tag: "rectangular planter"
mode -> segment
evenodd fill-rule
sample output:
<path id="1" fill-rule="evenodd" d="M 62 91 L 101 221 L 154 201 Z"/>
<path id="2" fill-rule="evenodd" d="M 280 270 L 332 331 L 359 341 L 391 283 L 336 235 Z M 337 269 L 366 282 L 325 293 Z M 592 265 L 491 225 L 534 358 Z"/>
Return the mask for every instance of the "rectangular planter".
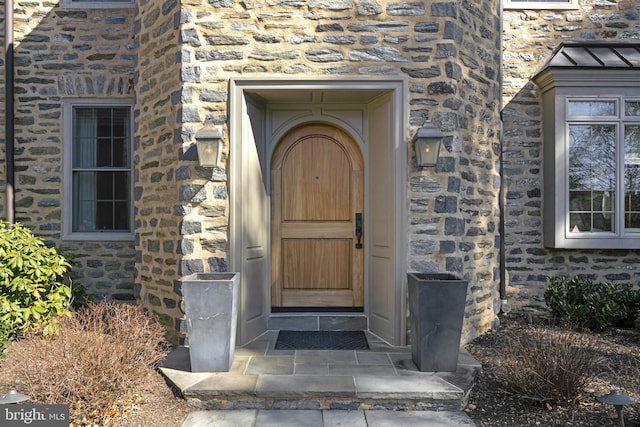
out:
<path id="1" fill-rule="evenodd" d="M 197 273 L 186 277 L 182 282 L 182 291 L 184 300 L 188 337 L 190 359 L 192 372 L 229 372 L 234 356 L 237 322 L 239 284 L 239 273 Z"/>
<path id="2" fill-rule="evenodd" d="M 410 312 L 411 334 L 412 359 L 420 371 L 435 372 L 451 372 L 457 369 L 458 358 L 468 282 L 457 278 L 450 274 L 424 273 L 408 273 L 409 308 Z"/>

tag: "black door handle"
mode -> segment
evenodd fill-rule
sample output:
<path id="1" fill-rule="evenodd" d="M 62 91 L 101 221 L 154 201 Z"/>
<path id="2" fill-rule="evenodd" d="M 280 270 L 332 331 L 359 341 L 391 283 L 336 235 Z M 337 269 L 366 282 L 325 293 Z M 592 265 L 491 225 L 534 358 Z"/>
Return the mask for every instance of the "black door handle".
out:
<path id="1" fill-rule="evenodd" d="M 355 230 L 357 241 L 356 246 L 355 244 L 356 249 L 361 249 L 363 246 L 361 242 L 361 241 L 363 234 L 363 214 L 361 213 L 356 213 L 355 216 Z"/>

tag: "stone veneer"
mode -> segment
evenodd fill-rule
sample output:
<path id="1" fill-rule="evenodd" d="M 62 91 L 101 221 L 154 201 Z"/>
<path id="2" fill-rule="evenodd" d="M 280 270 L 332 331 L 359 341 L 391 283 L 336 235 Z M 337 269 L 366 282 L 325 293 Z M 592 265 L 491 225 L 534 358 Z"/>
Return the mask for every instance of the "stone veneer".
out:
<path id="1" fill-rule="evenodd" d="M 65 253 L 73 256 L 72 277 L 99 298 L 106 297 L 118 300 L 134 301 L 134 242 L 62 241 L 63 179 L 62 163 L 63 147 L 63 100 L 76 97 L 134 98 L 133 79 L 137 48 L 132 37 L 134 29 L 134 9 L 83 10 L 79 9 L 63 9 L 53 2 L 16 2 L 14 9 L 15 43 L 15 220 L 32 228 L 36 234 L 55 244 Z M 0 168 L 1 206 L 2 217 L 6 219 L 5 206 L 5 154 L 3 148 Z M 4 82 L 0 96 L 1 108 L 5 107 Z M 2 111 L 3 124 L 0 129 L 4 149 L 4 111 Z M 2 79 L 5 74 L 2 61 Z"/>
<path id="2" fill-rule="evenodd" d="M 517 306 L 532 308 L 544 306 L 544 291 L 548 283 L 547 276 L 585 274 L 596 280 L 637 284 L 640 273 L 640 250 L 557 250 L 544 248 L 542 236 L 542 151 L 543 145 L 541 92 L 530 80 L 531 75 L 538 70 L 562 41 L 589 41 L 593 40 L 622 41 L 640 38 L 640 2 L 623 0 L 618 2 L 595 0 L 580 0 L 578 10 L 505 10 L 504 15 L 504 84 L 503 95 L 505 212 L 505 253 L 510 303 Z"/>
<path id="3" fill-rule="evenodd" d="M 193 134 L 206 123 L 221 125 L 227 140 L 229 79 L 238 76 L 288 76 L 294 78 L 390 75 L 404 76 L 408 79 L 410 129 L 406 133 L 410 162 L 408 169 L 409 240 L 407 270 L 427 272 L 451 272 L 470 280 L 463 340 L 468 340 L 488 329 L 495 318 L 498 299 L 499 267 L 499 102 L 500 98 L 499 3 L 489 0 L 391 2 L 370 0 L 190 0 L 161 2 L 138 0 L 136 9 L 94 10 L 64 9 L 39 3 L 24 4 L 17 13 L 18 39 L 23 39 L 17 53 L 18 118 L 17 193 L 19 219 L 69 252 L 77 254 L 75 271 L 92 292 L 116 296 L 118 283 L 164 320 L 176 341 L 181 326 L 180 279 L 191 272 L 227 271 L 228 229 L 228 143 L 224 151 L 222 168 L 204 169 L 198 166 Z M 135 257 L 130 243 L 61 242 L 61 99 L 68 96 L 133 96 L 135 91 Z M 424 121 L 429 119 L 446 134 L 437 168 L 418 169 L 409 140 Z M 100 289 L 113 271 L 119 280 L 107 289 Z"/>

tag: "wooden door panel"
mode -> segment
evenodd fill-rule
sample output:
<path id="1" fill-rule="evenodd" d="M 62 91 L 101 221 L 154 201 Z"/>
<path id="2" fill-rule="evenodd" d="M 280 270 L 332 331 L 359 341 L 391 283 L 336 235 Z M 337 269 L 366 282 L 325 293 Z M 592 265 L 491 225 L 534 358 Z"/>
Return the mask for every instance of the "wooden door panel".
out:
<path id="1" fill-rule="evenodd" d="M 299 142 L 291 149 L 282 168 L 282 221 L 344 221 L 350 219 L 351 169 L 349 160 L 340 146 L 328 143 L 325 139 L 317 136 L 310 136 Z"/>
<path id="2" fill-rule="evenodd" d="M 340 289 L 351 289 L 351 264 L 343 261 L 351 259 L 351 239 L 282 239 L 283 274 L 283 289 L 313 289 L 317 290 Z"/>
<path id="3" fill-rule="evenodd" d="M 364 268 L 363 248 L 356 248 L 355 223 L 355 213 L 363 213 L 364 199 L 363 177 L 364 171 L 362 156 L 356 143 L 348 135 L 334 127 L 326 125 L 307 125 L 296 129 L 284 137 L 274 152 L 271 165 L 272 241 L 272 306 L 323 307 L 327 306 L 362 307 L 364 302 L 363 280 Z"/>

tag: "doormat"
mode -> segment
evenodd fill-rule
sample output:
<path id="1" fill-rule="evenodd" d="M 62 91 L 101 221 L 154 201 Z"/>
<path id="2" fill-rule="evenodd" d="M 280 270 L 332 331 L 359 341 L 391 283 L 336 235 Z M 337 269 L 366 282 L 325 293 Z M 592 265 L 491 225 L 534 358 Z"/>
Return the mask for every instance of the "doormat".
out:
<path id="1" fill-rule="evenodd" d="M 366 337 L 363 331 L 280 331 L 275 346 L 275 350 L 368 350 L 369 348 Z"/>

